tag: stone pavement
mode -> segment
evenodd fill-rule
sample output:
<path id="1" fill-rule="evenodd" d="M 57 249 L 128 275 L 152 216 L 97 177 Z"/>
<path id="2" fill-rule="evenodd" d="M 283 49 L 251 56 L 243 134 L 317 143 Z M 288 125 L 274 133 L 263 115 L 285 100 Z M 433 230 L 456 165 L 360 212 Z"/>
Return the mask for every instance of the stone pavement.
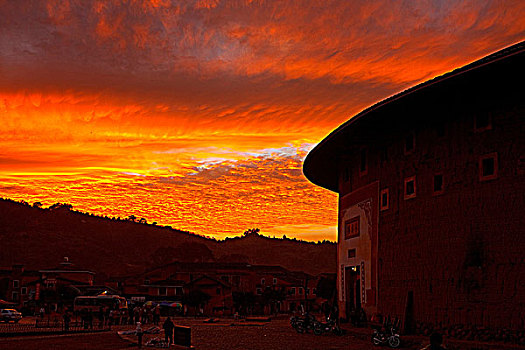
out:
<path id="1" fill-rule="evenodd" d="M 525 350 L 525 346 L 521 345 L 501 342 L 485 342 L 447 338 L 444 335 L 444 344 L 448 350 Z M 401 348 L 417 349 L 421 349 L 429 344 L 429 337 L 422 335 L 401 335 L 402 344 Z M 370 340 L 373 333 L 373 329 L 369 327 L 355 327 L 348 323 L 344 323 L 340 325 L 347 333 L 364 340 Z"/>

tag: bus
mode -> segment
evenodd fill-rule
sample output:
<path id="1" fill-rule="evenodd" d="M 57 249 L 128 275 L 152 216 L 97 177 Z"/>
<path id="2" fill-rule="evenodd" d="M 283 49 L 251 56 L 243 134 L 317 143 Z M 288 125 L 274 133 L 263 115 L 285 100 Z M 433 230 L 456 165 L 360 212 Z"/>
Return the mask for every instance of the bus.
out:
<path id="1" fill-rule="evenodd" d="M 78 313 L 84 310 L 95 312 L 99 311 L 102 307 L 102 309 L 116 310 L 122 313 L 126 311 L 127 312 L 128 305 L 127 304 L 127 300 L 123 297 L 116 295 L 98 295 L 96 296 L 79 296 L 74 299 L 74 312 Z"/>

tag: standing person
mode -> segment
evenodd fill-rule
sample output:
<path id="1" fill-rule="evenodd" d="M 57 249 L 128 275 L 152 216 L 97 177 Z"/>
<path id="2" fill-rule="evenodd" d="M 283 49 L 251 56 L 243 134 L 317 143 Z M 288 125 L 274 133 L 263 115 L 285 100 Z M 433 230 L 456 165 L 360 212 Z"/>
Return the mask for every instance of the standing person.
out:
<path id="1" fill-rule="evenodd" d="M 130 306 L 128 310 L 129 316 L 128 320 L 130 325 L 134 324 L 134 308 L 133 308 Z"/>
<path id="2" fill-rule="evenodd" d="M 88 314 L 87 315 L 87 321 L 89 329 L 92 330 L 93 328 L 93 314 L 92 310 L 89 310 Z"/>
<path id="3" fill-rule="evenodd" d="M 153 311 L 151 307 L 148 307 L 147 310 L 147 321 L 148 323 L 152 323 L 153 321 Z"/>
<path id="4" fill-rule="evenodd" d="M 139 310 L 139 318 L 140 322 L 144 323 L 145 314 L 144 309 L 144 307 L 140 307 Z"/>
<path id="5" fill-rule="evenodd" d="M 88 313 L 87 309 L 83 308 L 80 312 L 81 319 L 81 323 L 83 328 L 86 329 L 88 328 L 88 322 L 87 317 L 88 319 Z"/>
<path id="6" fill-rule="evenodd" d="M 140 322 L 140 310 L 138 305 L 136 306 L 135 306 L 133 310 L 134 316 L 134 321 L 136 322 Z"/>
<path id="7" fill-rule="evenodd" d="M 111 326 L 111 317 L 110 319 L 111 313 L 111 311 L 108 306 L 107 308 L 106 306 L 105 310 L 105 314 L 104 314 L 106 326 Z"/>
<path id="8" fill-rule="evenodd" d="M 69 316 L 69 311 L 66 310 L 65 314 L 63 316 L 64 327 L 64 331 L 67 332 L 69 331 L 69 327 L 71 319 L 70 314 Z"/>
<path id="9" fill-rule="evenodd" d="M 128 323 L 128 311 L 127 309 L 123 309 L 120 311 L 121 317 L 121 324 L 124 325 Z"/>
<path id="10" fill-rule="evenodd" d="M 158 326 L 160 321 L 160 308 L 158 304 L 157 304 L 154 309 L 153 312 L 153 320 L 155 325 Z"/>
<path id="11" fill-rule="evenodd" d="M 100 306 L 98 311 L 97 316 L 99 323 L 98 328 L 101 329 L 103 328 L 104 324 L 104 310 L 102 306 Z"/>
<path id="12" fill-rule="evenodd" d="M 430 343 L 426 348 L 425 346 L 424 350 L 445 350 L 446 348 L 442 346 L 443 338 L 441 334 L 436 332 L 435 332 L 430 335 Z"/>
<path id="13" fill-rule="evenodd" d="M 173 344 L 173 335 L 174 325 L 169 316 L 168 316 L 163 325 L 163 327 L 165 334 L 165 342 L 169 345 Z"/>
<path id="14" fill-rule="evenodd" d="M 45 309 L 42 305 L 39 311 L 41 319 L 43 320 L 45 315 Z"/>
<path id="15" fill-rule="evenodd" d="M 143 331 L 141 327 L 141 323 L 139 322 L 137 322 L 136 332 L 135 330 L 135 332 L 138 338 L 138 348 L 142 348 L 142 343 Z"/>

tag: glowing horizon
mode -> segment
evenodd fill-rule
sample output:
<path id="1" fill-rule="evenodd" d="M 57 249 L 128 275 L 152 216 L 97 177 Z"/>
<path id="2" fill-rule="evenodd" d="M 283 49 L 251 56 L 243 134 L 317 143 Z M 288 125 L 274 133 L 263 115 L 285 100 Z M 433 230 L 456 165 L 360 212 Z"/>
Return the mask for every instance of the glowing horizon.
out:
<path id="1" fill-rule="evenodd" d="M 57 202 L 70 203 L 75 209 L 100 215 L 144 218 L 148 221 L 216 238 L 241 235 L 248 228 L 259 227 L 262 235 L 295 237 L 307 240 L 335 240 L 337 227 L 337 195 L 307 182 L 302 173 L 302 161 L 310 149 L 344 121 L 374 103 L 411 86 L 464 65 L 525 38 L 525 3 L 520 1 L 496 2 L 420 2 L 413 4 L 370 1 L 365 3 L 326 1 L 320 6 L 305 1 L 233 1 L 203 0 L 183 2 L 166 0 L 106 1 L 35 1 L 13 2 L 0 0 L 1 29 L 0 51 L 0 197 L 43 203 L 46 207 Z"/>

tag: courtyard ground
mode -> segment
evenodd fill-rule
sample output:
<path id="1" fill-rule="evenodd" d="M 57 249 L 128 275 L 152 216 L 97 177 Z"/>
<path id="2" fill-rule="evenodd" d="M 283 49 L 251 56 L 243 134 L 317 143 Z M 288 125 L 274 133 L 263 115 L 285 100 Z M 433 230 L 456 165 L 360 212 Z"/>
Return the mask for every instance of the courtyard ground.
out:
<path id="1" fill-rule="evenodd" d="M 196 350 L 220 350 L 224 349 L 233 350 L 237 349 L 248 350 L 272 350 L 276 349 L 297 350 L 311 349 L 328 350 L 390 349 L 386 347 L 374 347 L 371 343 L 370 338 L 371 330 L 366 328 L 352 328 L 345 326 L 347 332 L 343 337 L 330 334 L 318 336 L 311 334 L 298 334 L 292 329 L 287 318 L 275 319 L 269 322 L 246 322 L 223 319 L 215 323 L 205 323 L 203 319 L 177 318 L 173 321 L 178 325 L 191 326 L 192 344 Z M 136 336 L 132 335 L 121 337 L 116 332 L 134 329 L 134 326 L 114 326 L 111 331 L 94 333 L 84 333 L 60 335 L 36 336 L 27 336 L 7 338 L 0 337 L 0 350 L 26 350 L 41 349 L 60 350 L 137 349 Z M 470 350 L 477 349 L 490 349 L 525 350 L 525 347 L 505 344 L 462 342 L 449 340 L 446 344 L 448 349 L 452 350 L 463 349 Z M 418 336 L 403 337 L 402 349 L 420 349 L 427 344 L 425 337 Z M 145 334 L 144 343 L 149 339 L 156 337 L 163 339 L 163 332 L 156 335 Z M 147 329 L 151 325 L 147 325 L 142 328 Z"/>

